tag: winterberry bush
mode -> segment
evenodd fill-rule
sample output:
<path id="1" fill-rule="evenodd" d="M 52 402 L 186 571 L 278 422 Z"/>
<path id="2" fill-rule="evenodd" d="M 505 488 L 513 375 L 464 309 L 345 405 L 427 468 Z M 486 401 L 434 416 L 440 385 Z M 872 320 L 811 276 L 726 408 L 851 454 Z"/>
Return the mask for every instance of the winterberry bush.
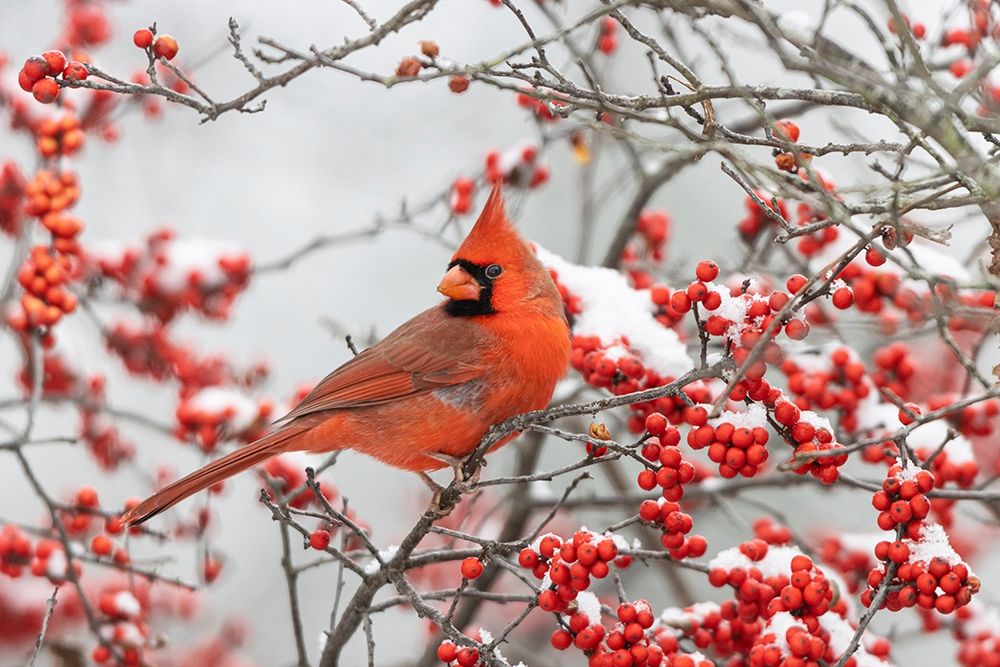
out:
<path id="1" fill-rule="evenodd" d="M 35 521 L 0 520 L 0 658 L 36 664 L 241 665 L 253 662 L 252 611 L 230 608 L 212 585 L 254 544 L 225 552 L 214 545 L 226 524 L 254 522 L 256 539 L 281 541 L 281 566 L 251 582 L 288 607 L 285 665 L 379 664 L 634 667 L 874 667 L 921 664 L 1000 665 L 1000 610 L 992 593 L 1000 499 L 1000 366 L 996 366 L 1000 270 L 1000 78 L 1000 10 L 989 0 L 780 3 L 770 0 L 468 0 L 484 25 L 515 24 L 521 37 L 502 50 L 460 60 L 428 25 L 455 9 L 436 0 L 384 3 L 343 0 L 348 24 L 326 27 L 331 46 L 284 43 L 231 19 L 212 58 L 229 63 L 235 95 L 202 86 L 181 26 L 120 24 L 114 2 L 62 0 L 50 38 L 31 53 L 0 53 L 0 110 L 6 142 L 29 145 L 33 160 L 0 155 L 0 330 L 21 356 L 0 400 L 0 447 L 4 472 L 25 482 Z M 254 281 L 287 279 L 288 269 L 344 242 L 408 229 L 452 248 L 495 183 L 519 203 L 552 186 L 577 194 L 558 208 L 573 238 L 534 247 L 560 290 L 573 331 L 571 366 L 552 407 L 496 424 L 436 502 L 421 497 L 403 534 L 387 534 L 345 498 L 352 480 L 337 480 L 337 455 L 313 461 L 284 454 L 259 467 L 242 516 L 222 516 L 203 498 L 139 527 L 124 528 L 119 517 L 139 499 L 120 496 L 113 476 L 128 470 L 137 496 L 172 481 L 170 465 L 142 475 L 136 463 L 144 429 L 209 457 L 257 439 L 310 387 L 267 385 L 266 362 L 243 364 L 200 340 L 192 321 L 226 326 Z M 499 146 L 483 131 L 478 160 L 455 164 L 436 193 L 390 192 L 421 201 L 367 227 L 310 239 L 279 260 L 255 257 L 236 239 L 206 238 L 196 223 L 143 231 L 140 239 L 94 235 L 76 210 L 89 187 L 73 165 L 82 151 L 130 150 L 122 117 L 177 114 L 196 124 L 261 112 L 274 89 L 316 86 L 334 75 L 388 90 L 423 85 L 451 101 L 480 90 L 526 136 Z M 742 202 L 721 236 L 700 234 L 686 255 L 673 251 L 672 238 L 705 222 L 676 216 L 658 194 L 688 170 L 708 179 L 715 200 Z M 40 447 L 77 448 L 102 472 L 70 489 L 51 488 L 33 453 Z M 138 413 L 118 407 L 109 367 L 170 395 L 172 410 Z M 327 604 L 319 645 L 303 628 L 306 597 Z M 514 431 L 523 433 L 508 460 L 481 470 L 490 446 Z M 69 409 L 79 424 L 71 435 L 47 436 L 51 413 Z M 102 352 L 82 355 L 65 323 L 77 319 Z M 223 619 L 208 634 L 193 632 L 206 599 Z M 402 161 L 408 148 L 371 137 L 373 154 Z M 398 618 L 420 628 L 418 643 L 398 645 Z M 195 575 L 172 559 L 197 553 Z M 156 156 L 136 156 L 155 175 Z"/>

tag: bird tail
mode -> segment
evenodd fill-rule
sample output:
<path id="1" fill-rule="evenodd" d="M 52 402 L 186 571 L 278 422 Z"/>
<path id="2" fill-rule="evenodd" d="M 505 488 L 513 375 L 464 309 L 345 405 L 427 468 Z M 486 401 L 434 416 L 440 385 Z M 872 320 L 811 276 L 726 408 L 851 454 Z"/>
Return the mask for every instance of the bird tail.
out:
<path id="1" fill-rule="evenodd" d="M 289 425 L 232 452 L 216 460 L 163 488 L 124 514 L 120 520 L 126 526 L 141 524 L 192 495 L 245 470 L 259 464 L 276 455 L 289 450 L 288 441 L 309 429 L 294 425 Z"/>

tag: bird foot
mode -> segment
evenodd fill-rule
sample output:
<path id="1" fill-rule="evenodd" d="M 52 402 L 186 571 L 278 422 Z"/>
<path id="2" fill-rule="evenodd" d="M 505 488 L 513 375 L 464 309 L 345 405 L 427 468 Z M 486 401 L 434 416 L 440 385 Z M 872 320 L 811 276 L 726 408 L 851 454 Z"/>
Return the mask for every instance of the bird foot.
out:
<path id="1" fill-rule="evenodd" d="M 429 457 L 451 466 L 454 474 L 453 488 L 458 491 L 458 498 L 476 490 L 480 478 L 481 468 L 477 467 L 471 476 L 465 477 L 464 466 L 468 458 L 461 458 L 439 453 L 429 453 Z M 453 511 L 456 500 L 446 500 L 444 496 L 447 489 L 439 484 L 424 472 L 419 472 L 420 477 L 433 493 L 432 507 L 440 518 Z"/>
<path id="2" fill-rule="evenodd" d="M 423 472 L 418 472 L 419 476 L 432 492 L 433 496 L 430 506 L 435 515 L 439 518 L 447 516 L 454 507 L 453 503 L 449 504 L 444 502 L 444 494 L 445 488 L 439 484 L 427 474 Z"/>
<path id="3" fill-rule="evenodd" d="M 467 479 L 464 470 L 464 466 L 470 457 L 456 457 L 441 453 L 429 453 L 427 456 L 448 465 L 453 469 L 455 482 L 456 480 L 462 489 L 463 493 L 470 491 L 477 485 L 480 477 L 481 467 L 485 467 L 486 463 L 485 460 Z"/>

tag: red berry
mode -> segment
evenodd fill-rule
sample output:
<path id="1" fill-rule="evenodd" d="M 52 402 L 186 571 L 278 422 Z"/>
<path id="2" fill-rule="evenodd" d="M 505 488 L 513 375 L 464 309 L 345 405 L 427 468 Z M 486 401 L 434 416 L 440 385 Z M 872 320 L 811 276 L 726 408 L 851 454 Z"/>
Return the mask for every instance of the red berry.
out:
<path id="1" fill-rule="evenodd" d="M 440 643 L 437 650 L 437 655 L 440 660 L 447 663 L 454 661 L 457 655 L 458 651 L 457 647 L 452 642 L 445 640 Z"/>
<path id="2" fill-rule="evenodd" d="M 310 534 L 309 541 L 311 547 L 316 550 L 326 550 L 329 545 L 331 540 L 331 536 L 329 532 L 325 530 L 315 530 Z"/>
<path id="3" fill-rule="evenodd" d="M 478 558 L 472 557 L 468 557 L 462 561 L 461 568 L 461 573 L 463 577 L 471 580 L 479 577 L 484 572 L 484 567 L 482 563 Z"/>
<path id="4" fill-rule="evenodd" d="M 962 78 L 973 69 L 972 63 L 967 59 L 955 60 L 950 66 L 949 69 L 952 75 L 957 78 Z"/>
<path id="5" fill-rule="evenodd" d="M 713 260 L 703 260 L 696 266 L 696 275 L 699 281 L 708 283 L 712 281 L 719 275 L 719 267 Z"/>
<path id="6" fill-rule="evenodd" d="M 21 71 L 30 79 L 34 82 L 44 77 L 49 74 L 48 63 L 42 56 L 32 56 L 25 61 Z"/>
<path id="7" fill-rule="evenodd" d="M 454 75 L 449 78 L 448 86 L 453 93 L 459 94 L 465 92 L 468 88 L 470 84 L 470 80 L 468 76 L 464 75 Z"/>
<path id="8" fill-rule="evenodd" d="M 659 437 L 663 434 L 667 427 L 668 423 L 666 417 L 660 413 L 651 413 L 646 417 L 645 424 L 645 428 L 651 435 Z"/>
<path id="9" fill-rule="evenodd" d="M 572 643 L 572 637 L 570 633 L 564 629 L 557 629 L 551 636 L 550 641 L 553 647 L 559 650 L 566 650 Z"/>
<path id="10" fill-rule="evenodd" d="M 796 294 L 805 287 L 809 280 L 804 276 L 800 274 L 794 274 L 786 280 L 786 290 L 792 294 Z"/>
<path id="11" fill-rule="evenodd" d="M 66 66 L 66 58 L 62 51 L 56 50 L 50 50 L 42 54 L 42 57 L 45 61 L 47 65 L 48 71 L 47 73 L 53 76 L 60 74 Z"/>
<path id="12" fill-rule="evenodd" d="M 69 63 L 63 71 L 62 75 L 65 80 L 78 81 L 86 80 L 88 73 L 86 66 L 82 63 L 75 61 Z"/>
<path id="13" fill-rule="evenodd" d="M 50 78 L 44 78 L 37 81 L 32 87 L 32 93 L 34 97 L 38 102 L 46 104 L 52 103 L 57 99 L 59 92 L 59 87 L 55 80 Z"/>
<path id="14" fill-rule="evenodd" d="M 782 119 L 774 123 L 774 133 L 781 138 L 793 143 L 798 141 L 800 134 L 799 128 L 795 122 L 787 119 Z"/>
<path id="15" fill-rule="evenodd" d="M 113 543 L 107 536 L 100 534 L 94 536 L 91 542 L 91 551 L 95 554 L 101 556 L 107 556 L 111 554 L 114 546 Z"/>
<path id="16" fill-rule="evenodd" d="M 458 663 L 461 667 L 474 667 L 479 660 L 479 653 L 477 649 L 469 647 L 466 647 L 459 650 L 456 659 Z"/>
<path id="17" fill-rule="evenodd" d="M 808 323 L 804 320 L 793 319 L 788 322 L 785 327 L 785 332 L 788 337 L 794 340 L 802 340 L 808 335 L 810 327 Z"/>
<path id="18" fill-rule="evenodd" d="M 171 60 L 177 55 L 179 48 L 177 41 L 172 36 L 164 34 L 157 36 L 153 43 L 153 52 L 155 56 L 163 58 L 167 60 Z"/>
<path id="19" fill-rule="evenodd" d="M 869 248 L 866 252 L 865 259 L 868 264 L 875 267 L 880 266 L 885 263 L 886 259 L 876 248 Z"/>
<path id="20" fill-rule="evenodd" d="M 136 46 L 143 49 L 149 48 L 153 41 L 153 35 L 152 31 L 146 28 L 143 28 L 136 31 L 133 35 L 133 41 Z"/>
<path id="21" fill-rule="evenodd" d="M 603 539 L 598 544 L 598 556 L 601 561 L 607 562 L 612 560 L 618 556 L 618 545 L 611 539 Z"/>
<path id="22" fill-rule="evenodd" d="M 539 563 L 539 557 L 537 553 L 529 547 L 527 547 L 520 552 L 518 559 L 520 565 L 525 568 L 533 568 Z"/>
<path id="23" fill-rule="evenodd" d="M 38 79 L 32 77 L 23 69 L 19 72 L 18 79 L 19 86 L 26 92 L 31 92 L 34 85 Z"/>
<path id="24" fill-rule="evenodd" d="M 691 307 L 691 301 L 686 292 L 682 290 L 678 290 L 671 295 L 670 302 L 671 307 L 678 313 L 685 313 L 689 311 Z"/>
<path id="25" fill-rule="evenodd" d="M 793 557 L 791 561 L 791 569 L 793 572 L 810 570 L 813 566 L 812 560 L 807 556 L 800 554 Z"/>
<path id="26" fill-rule="evenodd" d="M 854 295 L 850 288 L 846 287 L 840 287 L 833 292 L 832 299 L 833 307 L 843 310 L 850 308 L 854 302 Z"/>
<path id="27" fill-rule="evenodd" d="M 909 558 L 910 550 L 906 544 L 900 541 L 896 541 L 889 545 L 887 552 L 887 557 L 894 562 L 900 564 L 904 562 Z"/>
<path id="28" fill-rule="evenodd" d="M 79 488 L 76 494 L 76 504 L 81 507 L 93 508 L 99 506 L 99 500 L 96 490 L 88 486 Z"/>
<path id="29" fill-rule="evenodd" d="M 218 577 L 222 568 L 222 562 L 216 559 L 210 557 L 205 560 L 203 571 L 204 580 L 208 583 L 214 582 Z"/>
<path id="30" fill-rule="evenodd" d="M 904 425 L 908 425 L 912 423 L 921 415 L 921 411 L 920 407 L 913 403 L 906 403 L 899 411 L 898 415 L 900 422 Z"/>

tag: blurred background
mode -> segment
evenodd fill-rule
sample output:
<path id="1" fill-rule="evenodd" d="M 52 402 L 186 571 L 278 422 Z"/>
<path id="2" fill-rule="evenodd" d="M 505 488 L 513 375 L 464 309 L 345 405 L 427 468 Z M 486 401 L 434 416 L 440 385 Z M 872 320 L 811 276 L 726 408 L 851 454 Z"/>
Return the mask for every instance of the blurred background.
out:
<path id="1" fill-rule="evenodd" d="M 118 142 L 91 141 L 74 161 L 84 192 L 76 210 L 87 224 L 84 239 L 140 239 L 157 227 L 171 225 L 181 236 L 232 239 L 246 248 L 257 264 L 279 259 L 317 236 L 367 228 L 379 216 L 394 217 L 403 201 L 416 205 L 445 191 L 456 177 L 480 173 L 486 152 L 539 136 L 539 126 L 507 93 L 474 84 L 463 96 L 449 93 L 445 80 L 386 89 L 331 70 L 318 70 L 266 94 L 267 110 L 257 114 L 230 113 L 204 124 L 192 110 L 167 104 L 161 119 L 149 120 L 138 111 L 122 116 Z M 339 330 L 378 337 L 439 299 L 434 288 L 450 257 L 449 248 L 406 229 L 392 228 L 373 238 L 322 249 L 283 271 L 256 276 L 224 325 L 184 317 L 176 331 L 206 352 L 222 351 L 242 366 L 264 358 L 273 370 L 264 391 L 286 398 L 298 384 L 315 382 L 350 356 Z M 177 62 L 217 99 L 227 99 L 253 87 L 254 81 L 232 56 L 227 44 L 229 16 L 239 19 L 248 49 L 261 34 L 298 49 L 330 46 L 367 28 L 345 4 L 328 0 L 129 1 L 110 3 L 115 36 L 92 55 L 97 65 L 124 78 L 145 66 L 145 58 L 131 43 L 131 31 L 154 22 L 182 45 Z M 169 639 L 183 643 L 215 629 L 225 614 L 241 613 L 253 627 L 245 657 L 267 666 L 293 662 L 291 633 L 277 530 L 266 509 L 251 502 L 260 481 L 246 474 L 234 480 L 212 506 L 227 518 L 211 545 L 230 557 L 199 624 L 176 626 Z M 704 257 L 737 262 L 735 223 L 742 215 L 743 195 L 710 155 L 659 190 L 650 206 L 668 210 L 674 223 L 667 268 L 677 275 Z M 418 52 L 417 40 L 435 39 L 444 56 L 461 63 L 486 60 L 526 40 L 513 14 L 484 0 L 451 0 L 422 21 L 348 61 L 360 69 L 390 74 L 402 56 Z M 373 529 L 377 545 L 391 545 L 415 521 L 429 494 L 418 478 L 348 452 L 328 476 Z M 582 171 L 566 141 L 555 141 L 544 154 L 552 173 L 551 182 L 527 195 L 511 194 L 517 223 L 528 238 L 573 259 L 579 245 Z M 77 314 L 64 324 L 83 364 L 108 376 L 109 404 L 171 421 L 176 398 L 172 388 L 133 380 L 101 348 L 92 323 Z M 48 47 L 60 28 L 62 3 L 55 0 L 4 0 L 0 5 L 0 47 L 15 65 Z M 636 185 L 622 174 L 623 156 L 609 140 L 595 146 L 595 238 L 585 262 L 599 262 Z M 794 526 L 806 534 L 825 522 L 832 506 L 846 529 L 870 530 L 871 512 L 844 513 L 858 499 L 843 493 L 820 494 L 808 486 L 789 504 L 789 494 L 777 494 Z M 86 452 L 70 447 L 38 448 L 28 452 L 47 487 L 58 495 L 101 478 Z M 422 650 L 426 627 L 412 612 L 396 610 L 375 617 L 379 664 L 405 664 Z M 181 474 L 201 464 L 199 453 L 149 429 L 122 422 L 119 427 L 138 445 L 139 467 L 149 472 L 166 463 Z M 329 625 L 335 570 L 321 567 L 302 577 L 302 608 L 311 658 L 317 658 L 321 630 Z M 0 520 L 39 521 L 41 509 L 13 463 L 0 455 Z M 626 49 L 607 60 L 605 77 L 624 93 L 650 89 L 648 64 L 641 52 Z M 733 66 L 751 82 L 785 83 L 791 80 L 757 50 L 756 36 L 721 34 L 719 38 L 745 44 Z M 146 541 L 136 547 L 135 557 L 175 557 L 163 570 L 192 580 L 198 573 L 195 549 Z M 125 469 L 101 483 L 102 502 L 111 507 L 150 488 L 143 476 Z M 698 523 L 714 550 L 747 537 L 713 509 Z M 822 166 L 838 183 L 863 182 L 868 172 L 865 158 L 829 156 Z M 933 660 L 918 635 L 896 645 L 898 664 L 947 664 L 950 648 Z M 34 151 L 24 137 L 1 130 L 0 158 L 14 158 L 30 173 Z M 73 433 L 76 413 L 46 409 L 38 435 Z M 0 378 L 12 378 L 21 365 L 19 348 L 10 336 L 0 338 Z M 873 121 L 840 112 L 840 121 L 873 138 L 897 139 Z M 804 137 L 832 134 L 829 115 L 819 111 L 800 120 Z M 722 82 L 717 70 L 692 42 L 690 58 L 705 79 Z M 768 5 L 816 17 L 824 2 L 791 0 Z M 514 445 L 493 457 L 486 475 L 501 475 L 508 469 Z M 961 234 L 967 222 L 960 222 L 955 254 L 963 258 L 978 234 Z M 559 16 L 578 16 L 593 4 L 574 0 L 555 10 Z M 563 444 L 547 449 L 546 463 L 576 459 Z M 361 664 L 365 645 L 359 632 L 344 664 Z M 995 557 L 982 570 L 986 600 L 996 577 Z M 362 3 L 380 20 L 398 3 Z M 527 1 L 524 12 L 546 34 L 551 28 Z M 440 208 L 421 225 L 434 230 L 446 221 Z M 725 106 L 728 120 L 747 115 L 743 106 Z M 0 266 L 7 266 L 11 248 L 0 242 Z M 0 400 L 13 396 L 14 383 L 4 382 Z M 657 598 L 656 581 L 650 576 L 650 591 L 633 591 Z M 405 425 L 390 437 L 406 438 Z M 919 2 L 920 11 L 938 2 Z"/>

